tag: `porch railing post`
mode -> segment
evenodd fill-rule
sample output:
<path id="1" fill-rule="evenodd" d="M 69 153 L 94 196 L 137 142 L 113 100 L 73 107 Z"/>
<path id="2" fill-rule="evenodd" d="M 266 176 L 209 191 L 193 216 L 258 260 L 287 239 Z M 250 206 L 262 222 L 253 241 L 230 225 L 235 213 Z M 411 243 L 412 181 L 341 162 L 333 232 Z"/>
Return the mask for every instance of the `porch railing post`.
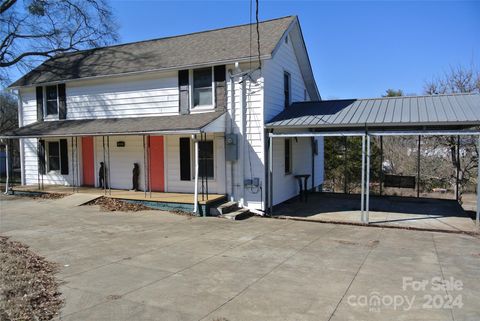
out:
<path id="1" fill-rule="evenodd" d="M 198 212 L 198 183 L 199 163 L 199 150 L 198 141 L 194 135 L 194 151 L 195 157 L 194 155 L 195 161 L 195 167 L 194 172 L 195 170 L 194 189 L 194 209 L 193 211 L 196 215 Z"/>
<path id="2" fill-rule="evenodd" d="M 74 137 L 72 136 L 70 140 L 71 140 L 71 153 L 72 167 L 71 165 L 72 171 L 72 191 L 74 194 L 75 190 L 75 177 L 76 179 L 75 172 L 75 163 L 74 146 Z"/>

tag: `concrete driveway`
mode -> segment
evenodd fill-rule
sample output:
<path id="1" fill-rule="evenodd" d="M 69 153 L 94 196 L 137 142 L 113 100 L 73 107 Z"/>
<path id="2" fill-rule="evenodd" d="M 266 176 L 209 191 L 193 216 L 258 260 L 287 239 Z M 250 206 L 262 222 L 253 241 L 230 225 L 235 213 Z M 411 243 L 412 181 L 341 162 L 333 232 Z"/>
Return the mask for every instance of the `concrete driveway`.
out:
<path id="1" fill-rule="evenodd" d="M 73 207 L 65 201 L 1 197 L 0 233 L 30 245 L 35 251 L 62 265 L 58 278 L 65 281 L 61 288 L 66 300 L 60 320 L 340 320 L 480 320 L 480 239 L 464 235 L 338 225 L 256 218 L 237 222 L 213 218 L 193 218 L 156 211 L 136 213 L 104 213 L 91 206 Z"/>

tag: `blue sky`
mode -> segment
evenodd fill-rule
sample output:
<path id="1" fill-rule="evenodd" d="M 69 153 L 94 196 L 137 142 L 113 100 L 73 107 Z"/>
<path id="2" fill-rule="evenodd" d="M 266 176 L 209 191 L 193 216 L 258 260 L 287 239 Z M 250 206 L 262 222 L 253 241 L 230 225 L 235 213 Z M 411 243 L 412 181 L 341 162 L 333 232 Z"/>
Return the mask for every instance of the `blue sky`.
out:
<path id="1" fill-rule="evenodd" d="M 452 66 L 475 64 L 480 67 L 480 1 L 469 2 L 465 1 L 448 2 L 444 1 L 404 2 L 381 1 L 377 2 L 315 1 L 260 1 L 260 20 L 289 15 L 298 15 L 300 20 L 318 86 L 323 99 L 381 96 L 387 88 L 403 89 L 405 93 L 422 94 L 424 82 L 446 71 Z M 249 0 L 239 1 L 174 1 L 110 0 L 120 26 L 121 42 L 127 42 L 193 32 L 249 22 Z"/>

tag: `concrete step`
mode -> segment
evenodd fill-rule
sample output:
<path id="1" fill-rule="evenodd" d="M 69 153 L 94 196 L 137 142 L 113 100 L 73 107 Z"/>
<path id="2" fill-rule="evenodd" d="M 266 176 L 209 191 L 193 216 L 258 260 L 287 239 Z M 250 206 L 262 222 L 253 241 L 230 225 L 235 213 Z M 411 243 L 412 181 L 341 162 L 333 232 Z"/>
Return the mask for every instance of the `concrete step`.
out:
<path id="1" fill-rule="evenodd" d="M 237 202 L 226 202 L 215 208 L 212 208 L 210 214 L 216 216 L 222 215 L 233 212 L 239 209 Z"/>
<path id="2" fill-rule="evenodd" d="M 91 201 L 96 199 L 100 197 L 100 195 L 87 194 L 79 193 L 75 193 L 53 201 L 58 205 L 60 206 L 71 207 L 80 206 Z"/>
<path id="3" fill-rule="evenodd" d="M 232 220 L 240 220 L 245 219 L 251 216 L 253 216 L 252 215 L 248 209 L 246 209 L 242 208 L 235 211 L 220 215 L 220 217 Z"/>

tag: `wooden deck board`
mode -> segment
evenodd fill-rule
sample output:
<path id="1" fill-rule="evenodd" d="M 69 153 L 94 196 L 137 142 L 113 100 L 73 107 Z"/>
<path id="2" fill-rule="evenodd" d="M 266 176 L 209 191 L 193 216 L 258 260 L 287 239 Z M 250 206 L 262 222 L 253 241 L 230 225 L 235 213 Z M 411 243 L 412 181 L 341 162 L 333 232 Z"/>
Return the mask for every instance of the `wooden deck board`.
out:
<path id="1" fill-rule="evenodd" d="M 194 193 L 176 193 L 152 192 L 150 198 L 150 193 L 147 192 L 146 198 L 144 191 L 132 191 L 112 189 L 110 195 L 108 190 L 105 196 L 118 199 L 123 199 L 145 201 L 172 203 L 193 204 Z M 38 186 L 34 185 L 30 185 L 26 186 L 14 186 L 13 191 L 34 192 L 61 193 L 69 194 L 73 193 L 73 188 L 67 186 L 49 185 L 45 185 L 43 190 L 38 189 Z M 226 196 L 222 194 L 209 194 L 208 199 L 203 200 L 201 195 L 198 196 L 198 201 L 201 205 L 219 201 Z M 104 196 L 104 189 L 85 187 L 78 187 L 77 193 L 93 194 L 94 195 Z"/>

